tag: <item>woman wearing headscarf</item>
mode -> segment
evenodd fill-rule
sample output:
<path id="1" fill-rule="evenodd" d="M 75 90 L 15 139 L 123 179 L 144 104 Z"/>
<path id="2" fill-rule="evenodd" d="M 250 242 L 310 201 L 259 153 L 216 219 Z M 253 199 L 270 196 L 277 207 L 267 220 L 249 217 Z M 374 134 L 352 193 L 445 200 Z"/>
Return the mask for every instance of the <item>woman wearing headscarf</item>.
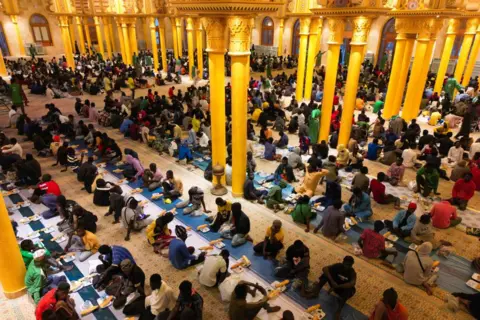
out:
<path id="1" fill-rule="evenodd" d="M 173 220 L 174 216 L 172 212 L 168 212 L 162 216 L 161 216 L 154 221 L 149 225 L 147 226 L 146 230 L 148 242 L 154 247 L 154 252 L 159 253 L 164 248 L 169 246 L 171 240 L 175 238 L 172 234 L 171 230 L 168 228 L 168 224 Z"/>
<path id="2" fill-rule="evenodd" d="M 318 140 L 319 132 L 319 120 L 321 113 L 319 109 L 314 109 L 311 114 L 311 117 L 309 121 L 309 134 L 308 134 L 310 141 L 312 144 L 316 144 Z"/>
<path id="3" fill-rule="evenodd" d="M 350 154 L 344 144 L 340 144 L 337 148 L 338 153 L 336 161 L 339 168 L 341 168 L 347 166 L 350 158 Z"/>
<path id="4" fill-rule="evenodd" d="M 127 166 L 123 171 L 123 175 L 128 179 L 134 182 L 137 178 L 142 176 L 144 172 L 144 169 L 142 165 L 138 159 L 133 157 L 133 156 L 129 154 L 127 155 L 126 156 L 126 160 Z"/>
<path id="5" fill-rule="evenodd" d="M 406 283 L 417 286 L 423 286 L 425 289 L 428 295 L 432 295 L 432 285 L 435 281 L 437 277 L 436 275 L 433 275 L 433 264 L 434 262 L 430 255 L 433 245 L 429 242 L 424 242 L 416 250 L 410 250 L 407 254 L 404 261 L 404 279 Z"/>

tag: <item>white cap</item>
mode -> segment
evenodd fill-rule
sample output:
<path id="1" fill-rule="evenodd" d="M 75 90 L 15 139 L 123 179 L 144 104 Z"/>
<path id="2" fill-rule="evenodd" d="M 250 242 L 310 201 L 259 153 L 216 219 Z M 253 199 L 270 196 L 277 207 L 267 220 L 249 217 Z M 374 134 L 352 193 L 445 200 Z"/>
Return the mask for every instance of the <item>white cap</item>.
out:
<path id="1" fill-rule="evenodd" d="M 38 249 L 40 250 L 36 250 L 33 254 L 33 259 L 36 261 L 42 260 L 44 257 L 46 253 L 46 250 L 42 249 Z"/>

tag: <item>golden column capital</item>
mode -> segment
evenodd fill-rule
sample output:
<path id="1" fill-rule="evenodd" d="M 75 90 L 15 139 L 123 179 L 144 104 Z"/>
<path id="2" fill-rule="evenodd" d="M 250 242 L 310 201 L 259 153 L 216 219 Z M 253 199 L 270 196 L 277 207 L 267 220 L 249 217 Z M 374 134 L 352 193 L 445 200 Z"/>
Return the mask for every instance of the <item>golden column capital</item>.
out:
<path id="1" fill-rule="evenodd" d="M 215 18 L 202 18 L 201 21 L 205 30 L 206 34 L 207 47 L 206 50 L 208 52 L 218 52 L 225 53 L 225 49 L 224 31 L 226 27 L 226 22 L 224 18 Z"/>
<path id="2" fill-rule="evenodd" d="M 303 17 L 305 18 L 300 18 L 300 30 L 299 34 L 302 35 L 306 35 L 308 36 L 309 34 L 311 22 L 311 19 L 308 17 Z"/>
<path id="3" fill-rule="evenodd" d="M 251 17 L 230 17 L 227 19 L 227 23 L 230 35 L 229 52 L 230 55 L 249 55 L 250 51 L 251 35 L 253 27 L 253 23 Z"/>
<path id="4" fill-rule="evenodd" d="M 186 20 L 186 30 L 189 31 L 193 31 L 194 29 L 194 19 L 191 17 L 187 17 Z"/>
<path id="5" fill-rule="evenodd" d="M 59 27 L 68 27 L 68 17 L 64 16 L 58 16 L 57 19 L 59 23 Z"/>
<path id="6" fill-rule="evenodd" d="M 194 19 L 194 26 L 196 30 L 201 31 L 203 30 L 203 27 L 201 18 L 198 18 Z"/>
<path id="7" fill-rule="evenodd" d="M 471 18 L 467 20 L 466 25 L 465 34 L 476 34 L 477 28 L 479 23 L 479 19 L 477 18 Z"/>
<path id="8" fill-rule="evenodd" d="M 453 19 L 448 19 L 448 27 L 446 33 L 447 35 L 452 34 L 456 34 L 458 29 L 459 24 L 459 20 L 457 19 L 455 19 L 451 18 Z"/>
<path id="9" fill-rule="evenodd" d="M 175 26 L 177 27 L 181 27 L 181 25 L 182 17 L 176 17 L 174 18 L 175 22 Z"/>
<path id="10" fill-rule="evenodd" d="M 315 19 L 317 18 L 313 19 L 312 18 L 309 28 L 309 34 L 311 35 L 315 35 L 319 33 L 319 19 Z"/>
<path id="11" fill-rule="evenodd" d="M 372 22 L 372 18 L 363 16 L 359 16 L 352 19 L 353 29 L 353 33 L 350 45 L 366 45 L 368 37 Z"/>
<path id="12" fill-rule="evenodd" d="M 284 18 L 280 18 L 279 21 L 279 27 L 282 28 L 284 27 L 284 21 L 285 19 Z"/>
<path id="13" fill-rule="evenodd" d="M 11 20 L 13 24 L 18 24 L 18 16 L 16 15 L 10 15 Z"/>
<path id="14" fill-rule="evenodd" d="M 327 43 L 330 44 L 339 44 L 343 43 L 343 35 L 345 27 L 345 22 L 343 18 L 328 18 L 327 21 L 329 28 L 329 35 Z"/>

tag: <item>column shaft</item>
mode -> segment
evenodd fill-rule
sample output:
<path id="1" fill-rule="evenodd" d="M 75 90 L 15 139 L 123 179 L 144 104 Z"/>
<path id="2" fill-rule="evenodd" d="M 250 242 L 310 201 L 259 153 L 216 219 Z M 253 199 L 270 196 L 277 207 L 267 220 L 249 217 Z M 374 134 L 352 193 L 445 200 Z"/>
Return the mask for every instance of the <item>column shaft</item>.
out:
<path id="1" fill-rule="evenodd" d="M 150 36 L 152 45 L 153 63 L 153 70 L 156 71 L 159 67 L 158 49 L 157 46 L 156 33 L 155 18 L 148 18 L 148 21 L 150 21 Z M 163 51 L 162 54 L 163 56 Z"/>
<path id="2" fill-rule="evenodd" d="M 116 44 L 114 35 L 113 30 L 112 22 L 109 20 L 108 24 L 108 28 L 109 36 L 111 43 L 112 52 L 117 52 L 118 50 Z M 120 34 L 117 36 L 120 37 Z"/>
<path id="3" fill-rule="evenodd" d="M 194 27 L 193 18 L 189 17 L 187 19 L 187 34 L 188 46 L 189 68 L 188 72 L 189 72 L 190 79 L 194 79 L 195 77 L 193 70 L 194 68 L 194 33 L 193 35 Z"/>
<path id="4" fill-rule="evenodd" d="M 300 39 L 299 52 L 297 74 L 296 97 L 297 101 L 302 101 L 303 99 L 304 84 L 305 78 L 305 72 L 307 49 L 308 43 L 309 29 L 311 21 L 310 18 L 300 18 Z"/>
<path id="5" fill-rule="evenodd" d="M 120 50 L 122 57 L 122 61 L 126 64 L 128 63 L 127 56 L 125 49 L 125 45 L 123 37 L 123 32 L 122 23 L 118 21 L 117 22 L 117 31 L 120 44 Z"/>
<path id="6" fill-rule="evenodd" d="M 394 103 L 395 97 L 399 83 L 399 76 L 401 72 L 405 52 L 406 42 L 406 34 L 397 34 L 395 48 L 395 52 L 393 60 L 391 73 L 389 82 L 388 83 L 388 87 L 383 114 L 384 119 L 390 119 L 394 114 Z"/>
<path id="7" fill-rule="evenodd" d="M 102 56 L 103 57 L 105 53 L 104 45 L 103 41 L 103 37 L 100 22 L 99 17 L 94 17 L 94 19 L 96 31 L 98 43 L 98 50 Z"/>
<path id="8" fill-rule="evenodd" d="M 5 64 L 3 54 L 1 50 L 0 51 L 0 76 L 6 76 L 8 75 Z"/>
<path id="9" fill-rule="evenodd" d="M 425 59 L 423 64 L 421 73 L 418 81 L 419 85 L 416 91 L 413 101 L 413 106 L 415 110 L 415 118 L 417 114 L 418 115 L 423 94 L 425 87 L 426 79 L 427 81 L 428 72 L 430 68 L 433 50 L 435 44 L 436 38 L 433 34 L 432 36 L 433 38 L 429 41 L 427 47 L 425 55 Z"/>
<path id="10" fill-rule="evenodd" d="M 153 47 L 151 46 L 149 46 L 149 38 L 152 39 L 148 31 L 149 27 L 148 29 L 148 18 L 142 18 L 141 21 L 143 30 L 143 34 L 145 42 L 146 49 L 151 48 Z"/>
<path id="11" fill-rule="evenodd" d="M 84 32 L 82 27 L 81 18 L 79 17 L 75 17 L 75 22 L 77 26 L 77 31 L 79 35 L 79 46 L 81 54 L 85 54 L 85 45 Z"/>
<path id="12" fill-rule="evenodd" d="M 351 49 L 348 67 L 348 74 L 346 84 L 343 107 L 338 144 L 342 144 L 347 145 L 350 138 L 352 123 L 355 107 L 356 97 L 361 67 L 363 60 L 369 32 L 371 24 L 371 19 L 364 17 L 357 17 L 352 20 L 353 26 L 353 34 L 351 44 Z"/>
<path id="13" fill-rule="evenodd" d="M 279 22 L 279 34 L 278 45 L 277 56 L 283 56 L 283 42 L 284 24 L 284 20 L 282 17 Z"/>
<path id="14" fill-rule="evenodd" d="M 22 35 L 19 27 L 17 18 L 19 18 L 15 15 L 12 15 L 11 18 L 13 24 L 16 32 L 19 49 L 19 55 L 21 56 L 25 56 L 26 54 L 24 46 L 23 36 Z"/>
<path id="15" fill-rule="evenodd" d="M 416 42 L 416 46 L 412 68 L 408 83 L 404 106 L 402 113 L 402 118 L 408 122 L 413 119 L 416 118 L 417 114 L 418 107 L 414 106 L 413 104 L 419 91 L 419 87 L 423 89 L 425 84 L 421 77 L 423 66 L 427 52 L 429 44 L 430 36 L 427 32 L 423 34 L 419 34 Z"/>
<path id="16" fill-rule="evenodd" d="M 463 78 L 462 85 L 466 87 L 468 85 L 474 69 L 476 61 L 476 58 L 479 52 L 480 44 L 480 25 L 478 30 L 477 28 L 477 31 L 473 44 L 465 70 L 465 72 Z"/>
<path id="17" fill-rule="evenodd" d="M 179 18 L 175 18 L 175 22 L 177 34 L 177 39 L 178 53 L 180 57 L 183 56 L 183 32 L 182 23 L 182 19 L 181 17 Z"/>
<path id="18" fill-rule="evenodd" d="M 408 38 L 411 35 L 407 35 L 407 40 L 406 39 L 404 58 L 403 56 L 402 68 L 400 71 L 397 90 L 395 94 L 395 98 L 393 104 L 392 115 L 398 115 L 401 107 L 404 96 L 405 91 L 406 83 L 410 67 L 412 54 L 415 43 L 415 38 Z"/>
<path id="19" fill-rule="evenodd" d="M 102 18 L 103 20 L 106 46 L 107 48 L 107 57 L 111 59 L 113 57 L 112 52 L 112 43 L 110 38 L 110 34 L 108 25 L 109 25 L 108 17 L 104 17 Z"/>
<path id="20" fill-rule="evenodd" d="M 199 74 L 200 79 L 204 78 L 203 77 L 203 31 L 201 21 L 200 19 L 197 19 L 196 24 L 196 38 L 197 58 L 197 66 Z"/>
<path id="21" fill-rule="evenodd" d="M 167 64 L 167 52 L 165 38 L 165 29 L 162 25 L 159 29 L 159 33 L 161 50 L 162 58 L 161 56 L 162 62 L 162 67 L 165 72 L 167 72 L 168 69 Z"/>
<path id="22" fill-rule="evenodd" d="M 0 250 L 0 281 L 4 293 L 7 298 L 12 299 L 19 297 L 25 293 L 25 283 L 24 281 L 26 270 L 19 248 L 15 234 L 13 229 L 11 223 L 3 197 L 0 197 L 0 225 L 3 226 L 0 235 L 0 242 L 2 245 L 2 250 Z M 3 64 L 3 57 L 2 60 L 0 64 Z"/>
<path id="23" fill-rule="evenodd" d="M 462 78 L 467 60 L 476 31 L 478 23 L 478 18 L 468 19 L 466 29 L 456 66 L 454 76 L 458 83 L 462 83 Z M 452 99 L 455 97 L 451 97 Z"/>
<path id="24" fill-rule="evenodd" d="M 318 29 L 318 25 L 323 21 L 315 18 L 312 22 L 310 26 L 310 31 L 308 43 L 308 51 L 306 71 L 305 76 L 305 81 L 304 98 L 307 102 L 311 99 L 313 76 L 315 65 L 315 58 L 318 50 L 317 45 L 317 40 L 319 28 Z"/>
<path id="25" fill-rule="evenodd" d="M 129 29 L 130 49 L 130 55 L 133 56 L 134 52 L 138 57 L 138 46 L 136 30 L 136 19 L 134 19 L 134 21 L 129 25 Z"/>
<path id="26" fill-rule="evenodd" d="M 172 30 L 173 46 L 174 53 L 174 57 L 177 58 L 179 57 L 178 46 L 177 41 L 178 43 L 177 30 L 176 25 L 175 18 L 170 18 Z"/>
<path id="27" fill-rule="evenodd" d="M 91 40 L 90 31 L 88 23 L 88 19 L 86 17 L 83 19 L 84 23 L 84 27 L 86 39 L 87 44 L 88 48 L 87 48 L 89 52 L 90 51 L 92 46 Z"/>
<path id="28" fill-rule="evenodd" d="M 66 58 L 68 67 L 73 68 L 71 69 L 75 68 L 75 62 L 73 56 L 73 51 L 71 46 L 71 42 L 69 34 L 68 17 L 59 17 L 59 25 L 61 29 L 62 36 L 62 40 L 64 45 L 65 57 Z"/>
<path id="29" fill-rule="evenodd" d="M 449 19 L 449 25 L 447 31 L 439 67 L 437 71 L 437 76 L 436 81 L 434 87 L 434 92 L 440 93 L 442 91 L 444 80 L 450 59 L 452 51 L 456 36 L 456 31 L 458 24 L 458 20 L 454 19 Z"/>
<path id="30" fill-rule="evenodd" d="M 128 31 L 128 26 L 126 23 L 122 23 L 123 43 L 124 43 L 125 53 L 126 56 L 124 61 L 128 64 L 132 64 L 132 54 L 133 54 L 130 47 L 130 43 Z"/>
<path id="31" fill-rule="evenodd" d="M 345 25 L 344 21 L 341 19 L 329 19 L 328 20 L 330 36 L 329 34 L 327 57 L 327 64 L 324 85 L 324 94 L 322 102 L 322 110 L 320 127 L 319 138 L 319 142 L 328 139 L 330 128 L 333 103 L 336 85 L 336 78 L 341 45 L 343 41 L 343 33 Z"/>
<path id="32" fill-rule="evenodd" d="M 71 46 L 74 52 L 75 50 L 75 39 L 74 24 L 73 17 L 71 23 L 69 20 L 69 34 L 71 42 Z"/>

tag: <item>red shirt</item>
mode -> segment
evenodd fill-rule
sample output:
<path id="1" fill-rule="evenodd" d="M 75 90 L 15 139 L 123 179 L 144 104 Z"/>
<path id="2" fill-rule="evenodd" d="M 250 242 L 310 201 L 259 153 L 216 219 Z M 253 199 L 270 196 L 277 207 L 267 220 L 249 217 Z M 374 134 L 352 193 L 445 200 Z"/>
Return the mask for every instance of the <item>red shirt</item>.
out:
<path id="1" fill-rule="evenodd" d="M 472 165 L 471 164 L 470 169 L 473 177 L 472 181 L 473 180 L 476 186 L 476 190 L 479 191 L 480 191 L 480 170 L 476 164 Z"/>
<path id="2" fill-rule="evenodd" d="M 472 180 L 468 181 L 467 183 L 464 179 L 461 179 L 457 180 L 452 190 L 452 197 L 454 198 L 458 198 L 463 200 L 467 200 L 467 201 L 472 198 L 474 194 L 476 189 L 476 185 L 474 181 Z"/>
<path id="3" fill-rule="evenodd" d="M 375 201 L 381 204 L 385 202 L 385 192 L 386 188 L 385 185 L 376 179 L 372 179 L 374 180 L 371 180 L 370 185 L 371 192 Z"/>
<path id="4" fill-rule="evenodd" d="M 60 197 L 61 193 L 60 189 L 58 185 L 55 181 L 52 180 L 50 181 L 38 184 L 38 188 L 39 188 L 42 190 L 46 191 L 46 193 L 53 194 Z"/>
<path id="5" fill-rule="evenodd" d="M 442 201 L 434 204 L 431 210 L 430 214 L 432 218 L 432 225 L 437 228 L 444 229 L 449 228 L 451 219 L 456 219 L 457 215 L 456 208 L 447 201 Z"/>
<path id="6" fill-rule="evenodd" d="M 360 237 L 363 241 L 363 253 L 365 257 L 370 258 L 378 258 L 382 250 L 385 250 L 385 238 L 378 233 L 370 229 L 365 229 Z"/>
<path id="7" fill-rule="evenodd" d="M 36 320 L 42 320 L 42 314 L 47 310 L 54 309 L 55 306 L 57 302 L 55 295 L 57 289 L 53 289 L 49 291 L 40 299 L 40 300 L 37 305 L 35 312 Z"/>

